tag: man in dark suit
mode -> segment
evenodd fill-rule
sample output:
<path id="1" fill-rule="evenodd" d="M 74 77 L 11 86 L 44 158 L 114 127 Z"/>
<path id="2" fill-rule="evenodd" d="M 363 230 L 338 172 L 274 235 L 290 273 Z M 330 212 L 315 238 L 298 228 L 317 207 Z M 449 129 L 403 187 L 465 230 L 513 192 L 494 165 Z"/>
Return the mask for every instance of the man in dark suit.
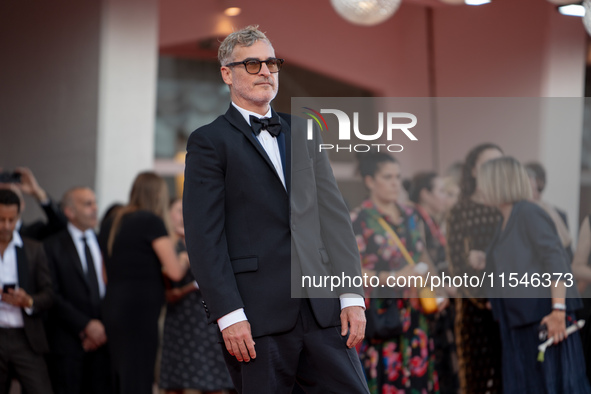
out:
<path id="1" fill-rule="evenodd" d="M 47 325 L 47 332 L 51 350 L 49 368 L 55 394 L 111 393 L 109 369 L 105 330 L 101 320 L 100 302 L 105 292 L 105 286 L 102 274 L 102 257 L 94 230 L 97 224 L 97 206 L 94 192 L 88 188 L 79 187 L 67 191 L 61 202 L 68 221 L 67 228 L 45 241 L 45 247 L 53 280 L 55 295 L 55 304 L 50 313 Z"/>
<path id="2" fill-rule="evenodd" d="M 303 296 L 311 295 L 311 290 L 298 287 L 302 275 L 361 275 L 359 256 L 346 207 L 336 185 L 326 154 L 318 153 L 319 135 L 315 134 L 313 141 L 307 141 L 304 129 L 287 115 L 280 116 L 269 106 L 278 89 L 278 76 L 283 60 L 275 58 L 274 50 L 266 36 L 253 25 L 228 36 L 220 46 L 219 55 L 223 80 L 230 88 L 232 103 L 226 114 L 194 132 L 188 141 L 183 205 L 187 246 L 193 270 L 202 292 L 209 321 L 218 324 L 222 334 L 224 355 L 234 383 L 239 393 L 291 393 L 295 384 L 309 393 L 368 393 L 367 387 L 354 346 L 363 339 L 365 327 L 362 292 L 360 288 L 342 288 L 337 298 L 292 298 L 292 294 Z"/>
<path id="3" fill-rule="evenodd" d="M 0 280 L 2 284 L 2 297 L 0 303 L 0 392 L 5 393 L 9 390 L 9 370 L 28 394 L 43 394 L 52 392 L 43 354 L 49 350 L 42 322 L 42 313 L 50 308 L 53 298 L 51 280 L 43 247 L 35 241 L 21 238 L 16 228 L 20 213 L 20 200 L 17 194 L 7 189 L 0 189 Z"/>

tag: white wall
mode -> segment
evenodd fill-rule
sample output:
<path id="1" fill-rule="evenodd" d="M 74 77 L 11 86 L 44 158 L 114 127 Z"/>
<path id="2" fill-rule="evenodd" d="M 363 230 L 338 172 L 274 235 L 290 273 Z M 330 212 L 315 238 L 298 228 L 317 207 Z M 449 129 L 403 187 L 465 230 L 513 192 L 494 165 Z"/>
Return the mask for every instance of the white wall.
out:
<path id="1" fill-rule="evenodd" d="M 154 157 L 154 129 L 157 70 L 158 4 L 156 0 L 104 0 L 103 5 L 103 15 L 101 29 L 100 66 L 98 120 L 98 136 L 96 175 L 96 190 L 101 212 L 113 202 L 126 202 L 132 182 L 138 172 L 152 169 Z"/>

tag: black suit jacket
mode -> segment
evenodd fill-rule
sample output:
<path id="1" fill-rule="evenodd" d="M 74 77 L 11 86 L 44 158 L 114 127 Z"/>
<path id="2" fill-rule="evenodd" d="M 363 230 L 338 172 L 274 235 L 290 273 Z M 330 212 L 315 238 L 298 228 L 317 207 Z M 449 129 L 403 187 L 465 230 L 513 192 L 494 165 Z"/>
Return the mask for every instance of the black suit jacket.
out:
<path id="1" fill-rule="evenodd" d="M 26 291 L 33 298 L 33 311 L 31 315 L 27 314 L 24 309 L 21 309 L 24 323 L 24 328 L 26 336 L 33 350 L 38 353 L 46 353 L 49 349 L 43 325 L 43 315 L 51 307 L 53 300 L 53 296 L 51 280 L 45 253 L 41 244 L 35 241 L 23 237 L 23 247 L 16 248 L 19 287 Z"/>
<path id="2" fill-rule="evenodd" d="M 555 208 L 555 209 L 565 225 L 568 230 L 569 228 L 568 221 L 568 217 L 566 212 L 556 207 Z M 565 247 L 565 250 L 567 254 L 569 260 L 569 264 L 572 264 L 574 257 L 574 255 L 572 247 L 572 242 L 569 246 Z"/>
<path id="3" fill-rule="evenodd" d="M 300 119 L 294 128 L 288 115 L 281 115 L 282 133 L 280 143 L 285 145 L 285 175 L 287 190 L 283 185 L 271 161 L 241 114 L 231 105 L 228 111 L 210 124 L 194 131 L 188 140 L 183 205 L 187 247 L 194 274 L 199 284 L 206 304 L 209 321 L 213 322 L 236 309 L 243 308 L 251 325 L 253 337 L 288 331 L 296 325 L 301 299 L 292 298 L 291 279 L 292 273 L 297 277 L 303 274 L 331 274 L 336 266 L 330 262 L 340 262 L 348 275 L 360 275 L 361 271 L 358 253 L 346 206 L 336 185 L 326 154 L 316 152 L 320 138 L 316 129 L 313 141 L 306 141 L 305 122 Z M 338 299 L 312 299 L 312 309 L 319 324 L 325 327 L 339 324 L 340 309 Z M 362 288 L 346 290 L 362 294 Z"/>
<path id="4" fill-rule="evenodd" d="M 47 219 L 45 222 L 41 220 L 36 221 L 30 224 L 23 224 L 20 229 L 19 232 L 21 236 L 31 238 L 38 241 L 42 241 L 63 229 L 67 227 L 67 220 L 64 215 L 53 200 L 50 199 L 47 205 L 40 205 Z"/>
<path id="5" fill-rule="evenodd" d="M 84 352 L 80 338 L 80 334 L 91 319 L 100 319 L 100 308 L 91 304 L 89 288 L 76 247 L 67 228 L 46 240 L 44 244 L 52 277 L 55 295 L 55 303 L 50 312 L 46 327 L 52 352 L 59 354 L 75 354 Z"/>

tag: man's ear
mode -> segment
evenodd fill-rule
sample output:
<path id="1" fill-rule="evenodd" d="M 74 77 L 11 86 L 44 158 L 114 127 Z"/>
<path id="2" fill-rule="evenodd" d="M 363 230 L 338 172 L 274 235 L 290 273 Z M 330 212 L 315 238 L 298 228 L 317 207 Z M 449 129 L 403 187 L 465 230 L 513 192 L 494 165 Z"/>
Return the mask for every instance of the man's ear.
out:
<path id="1" fill-rule="evenodd" d="M 71 221 L 74 215 L 74 213 L 72 209 L 69 205 L 65 205 L 62 210 L 68 221 Z"/>
<path id="2" fill-rule="evenodd" d="M 232 76 L 231 71 L 229 67 L 222 66 L 220 70 L 222 77 L 225 83 L 230 86 L 232 85 Z"/>

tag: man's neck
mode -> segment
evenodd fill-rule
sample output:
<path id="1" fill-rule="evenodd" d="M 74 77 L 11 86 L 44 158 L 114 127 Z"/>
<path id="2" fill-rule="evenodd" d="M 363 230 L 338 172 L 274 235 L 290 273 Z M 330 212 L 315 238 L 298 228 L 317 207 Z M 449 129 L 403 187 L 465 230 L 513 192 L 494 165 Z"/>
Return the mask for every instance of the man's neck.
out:
<path id="1" fill-rule="evenodd" d="M 78 224 L 74 223 L 70 221 L 69 224 L 76 229 L 83 233 L 89 229 L 90 228 L 85 228 L 85 227 Z"/>
<path id="2" fill-rule="evenodd" d="M 12 239 L 7 242 L 0 242 L 0 255 L 3 259 L 4 258 L 4 254 L 9 245 L 12 240 Z"/>
<path id="3" fill-rule="evenodd" d="M 266 103 L 261 103 L 261 104 L 249 102 L 232 100 L 233 104 L 245 110 L 253 112 L 262 116 L 265 116 L 268 112 L 270 107 L 268 102 Z"/>

